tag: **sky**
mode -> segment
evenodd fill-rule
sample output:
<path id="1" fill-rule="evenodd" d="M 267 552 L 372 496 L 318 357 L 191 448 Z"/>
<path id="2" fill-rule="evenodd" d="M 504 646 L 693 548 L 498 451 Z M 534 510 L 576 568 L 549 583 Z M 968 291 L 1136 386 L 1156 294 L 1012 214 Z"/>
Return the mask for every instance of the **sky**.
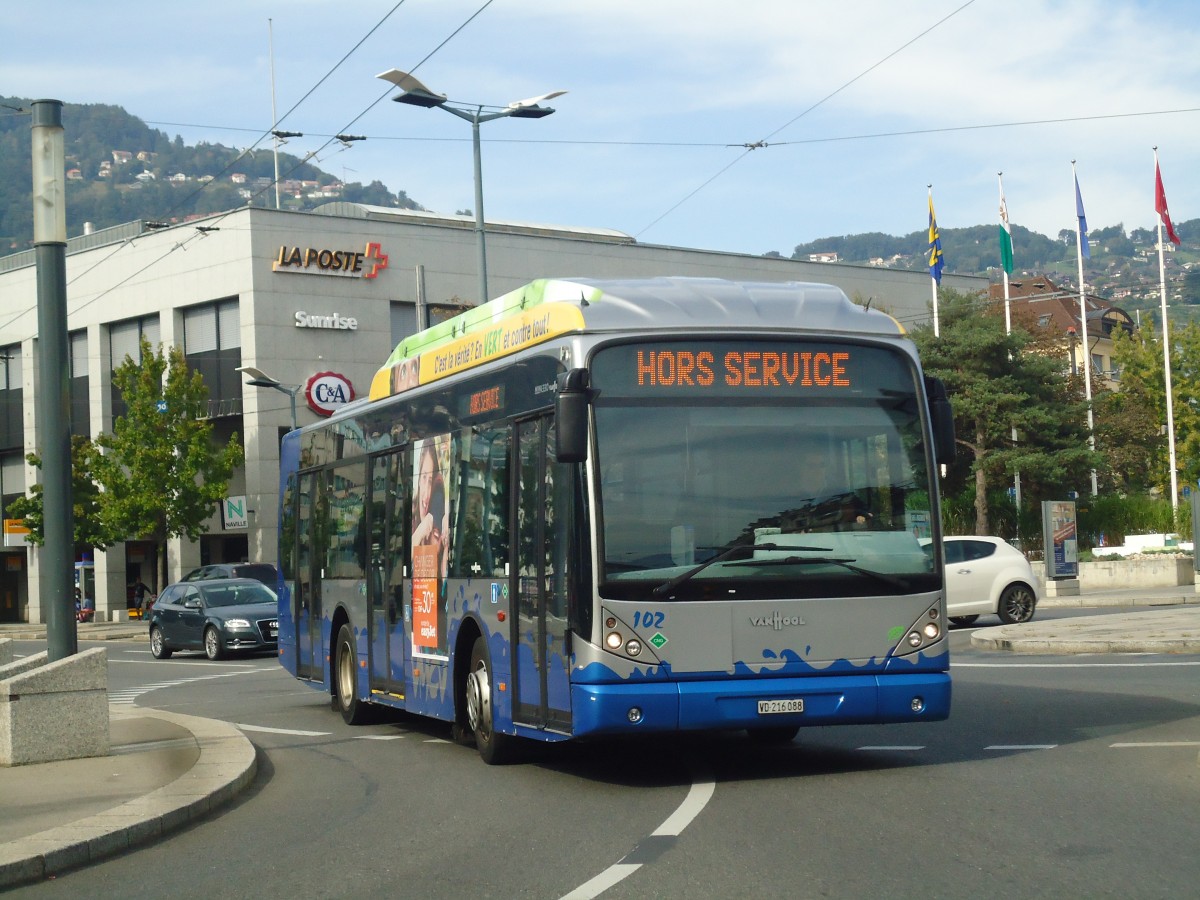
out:
<path id="1" fill-rule="evenodd" d="M 1051 236 L 1076 226 L 1072 159 L 1090 227 L 1154 228 L 1154 146 L 1174 222 L 1200 217 L 1200 17 L 1189 0 L 800 0 L 328 0 L 174 2 L 128 0 L 102 7 L 80 0 L 47 0 L 7 7 L 0 44 L 0 96 L 117 105 L 170 136 L 272 152 L 271 127 L 304 133 L 281 148 L 346 181 L 379 182 L 440 214 L 475 208 L 471 125 L 445 112 L 390 102 L 399 91 L 375 76 L 391 68 L 408 71 L 453 102 L 491 107 L 561 89 L 553 116 L 485 122 L 480 129 L 485 214 L 490 219 L 618 230 L 645 243 L 744 253 L 791 252 L 796 245 L 830 236 L 876 232 L 903 235 L 926 228 L 930 187 L 941 229 L 998 222 L 1000 171 L 1011 222 Z M 341 133 L 367 137 L 345 148 L 331 136 Z"/>

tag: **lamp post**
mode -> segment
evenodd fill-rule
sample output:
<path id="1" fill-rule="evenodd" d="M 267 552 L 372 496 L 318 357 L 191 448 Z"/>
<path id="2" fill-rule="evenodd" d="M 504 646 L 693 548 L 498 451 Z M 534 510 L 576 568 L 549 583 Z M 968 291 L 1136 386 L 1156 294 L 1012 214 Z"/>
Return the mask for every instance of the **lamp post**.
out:
<path id="1" fill-rule="evenodd" d="M 412 75 L 397 69 L 391 69 L 376 76 L 402 89 L 403 93 L 393 98 L 395 102 L 427 108 L 436 107 L 471 123 L 474 158 L 475 226 L 477 243 L 479 304 L 488 301 L 480 139 L 480 123 L 506 117 L 529 118 L 542 118 L 555 112 L 553 108 L 539 106 L 541 102 L 563 95 L 566 91 L 560 90 L 508 104 L 504 107 L 487 107 L 482 104 L 465 104 L 448 100 L 446 95 L 434 93 Z M 485 113 L 485 108 L 493 110 Z"/>
<path id="2" fill-rule="evenodd" d="M 37 436 L 42 462 L 43 490 L 43 540 L 39 597 L 47 628 L 48 661 L 55 662 L 78 653 L 77 623 L 73 615 L 74 541 L 69 385 L 67 376 L 68 342 L 65 254 L 67 241 L 65 206 L 65 147 L 61 100 L 43 99 L 32 103 L 32 172 L 33 232 L 36 268 L 39 354 L 38 379 L 34 388 L 38 407 Z"/>
<path id="3" fill-rule="evenodd" d="M 290 404 L 291 430 L 296 430 L 298 426 L 297 421 L 297 413 L 296 396 L 300 389 L 301 385 L 289 386 L 285 385 L 253 366 L 242 366 L 235 369 L 247 376 L 245 383 L 252 386 L 274 389 L 289 396 Z"/>

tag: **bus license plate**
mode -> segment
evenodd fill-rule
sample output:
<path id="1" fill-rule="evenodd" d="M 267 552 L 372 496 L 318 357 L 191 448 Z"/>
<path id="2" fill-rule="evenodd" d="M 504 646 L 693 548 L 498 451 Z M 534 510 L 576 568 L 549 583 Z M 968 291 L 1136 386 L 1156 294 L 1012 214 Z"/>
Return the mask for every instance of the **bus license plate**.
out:
<path id="1" fill-rule="evenodd" d="M 801 698 L 789 699 L 758 700 L 758 715 L 774 714 L 799 713 L 804 712 L 804 700 Z"/>

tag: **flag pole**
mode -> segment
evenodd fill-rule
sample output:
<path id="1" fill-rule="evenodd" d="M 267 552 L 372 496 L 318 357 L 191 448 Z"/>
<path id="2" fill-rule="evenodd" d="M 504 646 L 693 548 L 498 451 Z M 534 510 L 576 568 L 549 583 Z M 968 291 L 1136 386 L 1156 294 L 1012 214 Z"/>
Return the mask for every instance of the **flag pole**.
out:
<path id="1" fill-rule="evenodd" d="M 1012 334 L 1009 273 L 1012 266 L 1012 249 L 1011 232 L 1003 186 L 1001 170 L 998 174 L 1000 200 L 999 210 L 1001 233 L 1001 254 L 1006 334 Z M 1019 539 L 1019 515 L 1021 507 L 1021 480 L 1019 471 L 1014 471 L 1013 481 L 1014 501 L 1017 513 L 1016 522 L 1016 534 Z M 1011 430 L 1011 438 L 1014 450 L 1017 446 L 1018 434 L 1014 424 Z M 1008 358 L 1011 360 L 1011 351 Z"/>
<path id="2" fill-rule="evenodd" d="M 1083 260 L 1085 255 L 1086 223 L 1075 167 L 1075 159 L 1071 163 L 1073 175 L 1077 213 L 1077 250 L 1079 293 L 1082 350 L 1088 430 L 1088 447 L 1094 454 L 1095 448 L 1094 419 L 1092 402 L 1090 348 L 1088 338 L 1087 313 L 1085 293 Z M 1091 492 L 1093 496 L 1098 495 L 1097 471 L 1093 468 L 1091 472 Z"/>
<path id="3" fill-rule="evenodd" d="M 1158 212 L 1157 231 L 1157 242 L 1160 282 L 1160 296 L 1162 323 L 1165 396 L 1169 458 L 1170 491 L 1173 510 L 1178 508 L 1178 495 L 1177 468 L 1171 373 L 1165 268 L 1162 215 L 1166 208 L 1165 196 L 1162 192 L 1161 179 L 1156 146 L 1154 149 L 1156 188 L 1156 212 Z M 1162 199 L 1161 210 L 1159 201 L 1160 195 Z"/>

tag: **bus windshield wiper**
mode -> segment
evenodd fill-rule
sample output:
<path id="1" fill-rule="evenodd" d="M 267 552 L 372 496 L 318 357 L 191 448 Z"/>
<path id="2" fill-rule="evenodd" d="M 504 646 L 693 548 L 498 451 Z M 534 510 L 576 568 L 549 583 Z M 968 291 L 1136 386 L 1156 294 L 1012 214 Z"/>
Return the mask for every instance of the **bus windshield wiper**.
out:
<path id="1" fill-rule="evenodd" d="M 828 552 L 830 548 L 789 545 L 781 545 L 773 543 L 761 544 L 735 544 L 716 554 L 693 568 L 670 579 L 652 590 L 653 595 L 659 595 L 667 592 L 689 580 L 697 574 L 710 566 L 723 561 L 740 551 L 747 550 L 757 550 L 773 551 L 786 550 L 790 551 L 799 550 L 813 552 Z M 734 565 L 755 564 L 752 560 Z"/>
<path id="2" fill-rule="evenodd" d="M 908 582 L 902 578 L 855 565 L 852 559 L 829 557 L 806 557 L 790 556 L 782 559 L 760 560 L 748 560 L 730 563 L 731 566 L 774 566 L 794 564 L 823 564 L 840 566 L 855 573 L 874 578 L 888 585 L 905 591 L 909 589 Z M 785 549 L 810 549 L 808 548 L 781 548 Z"/>

